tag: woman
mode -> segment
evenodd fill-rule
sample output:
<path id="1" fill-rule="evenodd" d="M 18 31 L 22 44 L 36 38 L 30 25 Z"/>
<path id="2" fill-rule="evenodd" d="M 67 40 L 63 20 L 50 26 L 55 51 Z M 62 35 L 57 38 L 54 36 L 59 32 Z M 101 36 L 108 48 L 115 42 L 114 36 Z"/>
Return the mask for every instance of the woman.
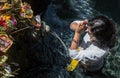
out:
<path id="1" fill-rule="evenodd" d="M 104 56 L 105 58 L 107 54 L 108 56 L 109 51 L 115 44 L 116 38 L 116 34 L 115 25 L 111 20 L 104 16 L 97 16 L 95 17 L 88 21 L 88 20 L 79 21 L 75 21 L 71 23 L 71 29 L 75 30 L 75 32 L 69 51 L 70 57 L 79 61 L 80 65 L 86 70 L 91 72 L 100 70 L 103 66 L 104 62 Z M 80 51 L 78 50 L 79 44 L 79 42 L 81 35 L 87 28 L 87 33 L 84 37 L 82 43 L 80 45 Z"/>

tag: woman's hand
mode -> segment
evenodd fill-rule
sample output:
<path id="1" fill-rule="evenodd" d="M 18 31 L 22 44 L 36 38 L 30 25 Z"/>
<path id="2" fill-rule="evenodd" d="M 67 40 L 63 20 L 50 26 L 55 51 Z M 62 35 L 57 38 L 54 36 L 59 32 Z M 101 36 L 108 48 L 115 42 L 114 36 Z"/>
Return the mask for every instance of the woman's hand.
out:
<path id="1" fill-rule="evenodd" d="M 82 22 L 78 24 L 76 30 L 75 28 L 75 33 L 82 33 L 86 28 L 86 26 L 84 26 L 88 23 L 87 22 L 85 19 L 84 21 L 80 21 Z"/>
<path id="2" fill-rule="evenodd" d="M 75 21 L 71 23 L 70 28 L 73 30 L 75 30 L 75 33 L 79 33 L 79 34 L 83 32 L 86 28 L 86 26 L 84 25 L 86 25 L 88 21 L 86 20 L 82 20 L 84 21 Z"/>

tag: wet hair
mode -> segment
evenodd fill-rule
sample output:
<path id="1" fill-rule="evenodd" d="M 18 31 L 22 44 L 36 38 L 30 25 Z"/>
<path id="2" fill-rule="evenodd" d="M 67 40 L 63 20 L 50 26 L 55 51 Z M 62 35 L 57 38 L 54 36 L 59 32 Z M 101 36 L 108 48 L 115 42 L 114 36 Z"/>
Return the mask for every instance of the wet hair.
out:
<path id="1" fill-rule="evenodd" d="M 110 19 L 104 16 L 97 16 L 95 17 L 90 20 L 89 19 L 88 26 L 91 26 L 91 32 L 92 30 L 94 37 L 95 35 L 96 41 L 97 42 L 99 46 L 103 47 L 107 47 L 111 48 L 114 47 L 116 40 L 116 30 L 115 26 L 116 26 L 114 22 Z"/>

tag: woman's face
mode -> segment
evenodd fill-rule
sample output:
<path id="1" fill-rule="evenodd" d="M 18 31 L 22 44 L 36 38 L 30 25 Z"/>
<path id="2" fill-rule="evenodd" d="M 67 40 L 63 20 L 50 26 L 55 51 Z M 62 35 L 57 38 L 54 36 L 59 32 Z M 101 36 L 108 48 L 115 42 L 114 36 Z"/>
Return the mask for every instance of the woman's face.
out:
<path id="1" fill-rule="evenodd" d="M 90 41 L 92 42 L 95 41 L 95 38 L 91 30 L 91 26 L 87 26 L 87 31 L 90 37 Z"/>

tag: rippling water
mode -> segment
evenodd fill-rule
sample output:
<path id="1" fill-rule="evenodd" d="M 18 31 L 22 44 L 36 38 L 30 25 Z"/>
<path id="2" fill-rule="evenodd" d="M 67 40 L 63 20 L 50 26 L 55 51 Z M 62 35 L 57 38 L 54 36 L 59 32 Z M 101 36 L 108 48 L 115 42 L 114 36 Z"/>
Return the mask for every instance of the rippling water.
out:
<path id="1" fill-rule="evenodd" d="M 92 0 L 53 0 L 53 2 L 49 5 L 44 17 L 44 21 L 46 21 L 46 23 L 52 27 L 63 40 L 67 46 L 68 48 L 70 45 L 70 44 L 73 34 L 73 30 L 72 32 L 69 28 L 69 25 L 71 21 L 76 20 L 89 19 L 93 17 L 95 15 L 101 14 L 103 13 L 98 11 L 100 10 L 96 10 L 92 7 L 94 7 L 96 3 L 91 1 Z M 118 78 L 120 78 L 120 65 L 119 67 L 120 61 L 120 51 L 119 53 L 120 49 L 119 47 L 120 45 L 120 40 L 119 35 L 118 35 L 118 42 L 117 40 L 116 45 L 111 51 L 111 52 L 108 57 L 106 57 L 105 65 L 102 71 L 103 73 L 103 74 L 91 76 L 86 75 L 82 74 L 82 71 L 78 69 L 75 71 L 73 72 L 75 73 L 73 78 L 115 78 L 113 77 Z M 120 29 L 117 25 L 118 34 L 120 33 L 119 31 Z M 96 7 L 99 8 L 101 7 Z"/>
<path id="2" fill-rule="evenodd" d="M 31 37 L 33 30 L 28 30 L 28 31 L 27 35 L 20 35 L 20 38 L 16 39 L 16 41 L 12 48 L 10 49 L 13 50 L 8 53 L 11 53 L 11 56 L 9 56 L 11 59 L 12 60 L 19 64 L 17 68 L 21 68 L 20 72 L 19 73 L 16 77 L 17 78 L 120 78 L 120 65 L 119 67 L 120 61 L 120 36 L 120 27 L 118 26 L 117 25 L 118 37 L 118 41 L 117 41 L 115 46 L 111 51 L 111 52 L 107 58 L 106 56 L 105 64 L 103 69 L 101 73 L 96 73 L 91 75 L 85 74 L 81 68 L 79 67 L 73 72 L 69 72 L 65 70 L 65 66 L 70 60 L 70 58 L 67 58 L 66 55 L 67 54 L 64 48 L 58 40 L 57 38 L 50 34 L 46 35 L 44 39 L 45 40 L 41 40 L 41 42 L 34 40 L 34 39 L 35 38 Z M 103 14 L 109 15 L 109 17 L 118 18 L 119 18 L 117 15 L 116 17 L 114 11 L 109 13 L 109 11 L 109 7 L 105 7 L 108 5 L 111 6 L 110 8 L 112 8 L 111 12 L 117 6 L 113 7 L 111 5 L 113 0 L 105 0 L 107 1 L 105 4 L 104 0 L 50 0 L 48 1 L 52 1 L 50 5 L 48 5 L 48 7 L 44 15 L 43 20 L 50 26 L 52 31 L 55 31 L 64 42 L 67 47 L 68 48 L 69 48 L 74 32 L 71 30 L 70 30 L 69 26 L 72 21 L 77 20 L 89 19 L 96 15 Z M 39 12 L 39 9 L 34 9 L 38 11 L 35 13 Z M 119 13 L 116 8 L 115 11 L 117 13 Z M 42 38 L 39 34 L 39 38 L 40 38 L 43 39 Z M 35 6 L 35 5 L 37 2 L 32 6 Z M 119 19 L 116 21 L 119 22 Z M 40 3 L 36 4 L 39 5 L 39 4 Z M 44 6 L 43 3 L 42 6 Z M 45 10 L 43 9 L 42 9 L 43 11 Z M 18 56 L 20 57 L 15 57 Z M 26 38 L 26 42 L 25 40 Z"/>

